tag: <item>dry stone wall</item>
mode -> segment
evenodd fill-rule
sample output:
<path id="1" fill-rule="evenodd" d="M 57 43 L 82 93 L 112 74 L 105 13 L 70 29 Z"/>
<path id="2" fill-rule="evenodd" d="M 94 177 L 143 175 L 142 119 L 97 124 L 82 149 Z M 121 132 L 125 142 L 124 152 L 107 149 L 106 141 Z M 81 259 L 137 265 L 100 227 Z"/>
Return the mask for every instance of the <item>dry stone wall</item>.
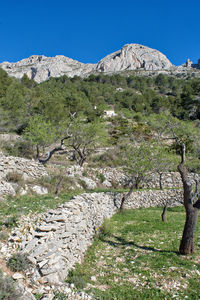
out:
<path id="1" fill-rule="evenodd" d="M 43 283 L 61 285 L 70 270 L 76 262 L 81 262 L 83 258 L 84 254 L 88 247 L 92 243 L 94 235 L 98 230 L 105 218 L 110 218 L 118 209 L 122 195 L 111 193 L 95 193 L 87 194 L 85 193 L 74 198 L 55 209 L 40 215 L 38 220 L 35 225 L 31 218 L 26 218 L 24 222 L 18 228 L 13 231 L 10 240 L 10 246 L 14 249 L 19 246 L 23 252 L 28 252 L 30 261 L 35 265 L 31 276 L 34 281 Z M 173 205 L 179 205 L 182 200 L 182 190 L 177 190 L 149 191 L 140 191 L 134 192 L 130 198 L 125 204 L 125 208 L 135 208 L 155 206 L 162 206 L 167 200 Z M 8 254 L 10 249 L 4 249 Z"/>
<path id="2" fill-rule="evenodd" d="M 22 158 L 10 156 L 6 156 L 2 153 L 0 153 L 0 195 L 15 195 L 15 190 L 13 187 L 13 185 L 5 180 L 8 173 L 17 173 L 22 174 L 24 180 L 27 180 L 39 178 L 47 175 L 47 173 L 43 165 L 33 160 L 30 160 Z"/>

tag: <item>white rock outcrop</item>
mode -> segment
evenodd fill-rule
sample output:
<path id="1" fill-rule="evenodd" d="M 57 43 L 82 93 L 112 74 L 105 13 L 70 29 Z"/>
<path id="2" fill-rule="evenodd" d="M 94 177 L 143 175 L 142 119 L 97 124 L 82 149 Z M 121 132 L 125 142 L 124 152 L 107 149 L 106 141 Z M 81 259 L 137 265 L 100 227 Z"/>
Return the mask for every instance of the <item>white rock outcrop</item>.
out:
<path id="1" fill-rule="evenodd" d="M 157 50 L 141 45 L 137 44 L 126 44 L 122 49 L 111 54 L 102 59 L 97 65 L 97 70 L 103 72 L 111 73 L 114 72 L 118 72 L 126 70 L 134 70 L 139 69 L 150 70 L 154 71 L 155 70 L 164 70 L 169 69 L 173 66 L 166 56 Z"/>
<path id="2" fill-rule="evenodd" d="M 14 63 L 6 62 L 1 63 L 0 67 L 4 69 L 9 75 L 21 79 L 25 73 L 30 79 L 32 79 L 39 83 L 47 80 L 52 77 L 59 77 L 66 74 L 69 77 L 79 76 L 84 77 L 89 76 L 90 74 L 102 72 L 109 73 L 113 73 L 128 70 L 135 70 L 139 69 L 146 70 L 169 70 L 172 66 L 171 62 L 167 59 L 165 55 L 158 51 L 138 44 L 126 44 L 122 49 L 107 56 L 101 60 L 96 64 L 85 64 L 64 56 L 62 55 L 58 55 L 54 57 L 47 57 L 43 55 L 34 55 L 30 57 Z"/>
<path id="3" fill-rule="evenodd" d="M 16 63 L 4 62 L 0 64 L 0 67 L 4 69 L 9 75 L 21 79 L 25 73 L 30 79 L 32 79 L 39 83 L 47 80 L 52 77 L 59 77 L 65 75 L 69 77 L 79 76 L 83 77 L 91 73 L 95 69 L 96 65 L 90 64 L 85 64 L 69 58 L 62 55 L 58 55 L 54 57 L 47 57 L 43 55 L 34 55 L 30 57 L 17 62 Z"/>

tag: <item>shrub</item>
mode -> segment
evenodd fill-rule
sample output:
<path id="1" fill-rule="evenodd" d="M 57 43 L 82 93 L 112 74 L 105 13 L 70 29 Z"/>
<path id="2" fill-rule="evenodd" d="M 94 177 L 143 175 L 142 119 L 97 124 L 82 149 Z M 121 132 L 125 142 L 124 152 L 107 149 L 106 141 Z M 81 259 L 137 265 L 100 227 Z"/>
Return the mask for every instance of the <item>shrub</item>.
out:
<path id="1" fill-rule="evenodd" d="M 11 172 L 10 172 L 6 175 L 6 179 L 9 183 L 10 182 L 20 183 L 24 181 L 23 176 L 23 175 L 17 172 L 13 171 Z"/>
<path id="2" fill-rule="evenodd" d="M 110 221 L 107 219 L 105 219 L 102 225 L 101 225 L 99 229 L 99 233 L 98 237 L 101 239 L 102 238 L 111 236 L 113 231 L 111 225 Z"/>
<path id="3" fill-rule="evenodd" d="M 100 174 L 97 174 L 97 177 L 100 181 L 102 184 L 104 182 L 106 178 L 105 177 L 102 173 L 98 173 Z"/>
<path id="4" fill-rule="evenodd" d="M 0 225 L 3 225 L 8 228 L 12 227 L 17 226 L 17 218 L 15 217 L 9 217 L 0 223 L 2 224 Z"/>
<path id="5" fill-rule="evenodd" d="M 46 187 L 51 195 L 55 193 L 58 194 L 64 192 L 66 192 L 66 190 L 72 187 L 74 182 L 72 178 L 62 175 L 58 174 L 60 175 L 45 176 L 39 179 L 38 183 L 44 187 Z"/>
<path id="6" fill-rule="evenodd" d="M 5 231 L 1 231 L 0 234 L 0 241 L 4 241 L 7 240 L 8 236 L 8 235 Z"/>
<path id="7" fill-rule="evenodd" d="M 11 270 L 16 272 L 17 271 L 24 271 L 30 268 L 31 267 L 31 263 L 28 259 L 28 254 L 18 253 L 16 253 L 8 260 L 7 265 Z"/>
<path id="8" fill-rule="evenodd" d="M 61 292 L 56 292 L 58 291 L 54 292 L 54 298 L 52 299 L 57 300 L 66 300 L 67 299 L 65 294 Z"/>
<path id="9" fill-rule="evenodd" d="M 82 289 L 85 287 L 86 287 L 87 281 L 87 274 L 84 273 L 83 270 L 81 270 L 78 264 L 76 264 L 76 268 L 72 270 L 69 271 L 68 276 L 66 280 L 67 282 L 71 284 L 72 283 L 74 284 L 76 288 L 81 290 Z"/>
<path id="10" fill-rule="evenodd" d="M 17 300 L 21 295 L 16 290 L 14 282 L 11 277 L 6 276 L 5 277 L 0 269 L 0 300 Z"/>
<path id="11" fill-rule="evenodd" d="M 34 151 L 33 146 L 29 143 L 31 142 L 25 141 L 20 141 L 22 140 L 18 141 L 14 144 L 15 145 L 8 143 L 10 142 L 6 142 L 3 144 L 3 148 L 8 155 L 19 157 L 24 157 L 30 159 L 34 157 Z"/>

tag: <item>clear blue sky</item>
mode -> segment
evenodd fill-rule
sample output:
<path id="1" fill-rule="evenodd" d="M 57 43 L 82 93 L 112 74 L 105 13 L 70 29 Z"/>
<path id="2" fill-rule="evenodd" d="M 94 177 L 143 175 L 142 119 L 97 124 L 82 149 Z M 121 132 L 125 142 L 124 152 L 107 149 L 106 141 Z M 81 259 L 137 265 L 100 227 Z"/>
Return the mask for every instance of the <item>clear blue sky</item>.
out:
<path id="1" fill-rule="evenodd" d="M 34 54 L 43 54 L 47 56 L 53 56 L 61 54 L 85 63 L 88 62 L 95 63 L 108 54 L 118 50 L 125 44 L 130 43 L 138 43 L 158 50 L 164 53 L 170 60 L 173 64 L 178 65 L 183 64 L 188 57 L 195 63 L 200 56 L 200 0 L 129 0 L 114 1 L 112 0 L 91 1 L 67 0 L 1 0 L 0 7 L 0 62 L 7 61 L 14 62 Z"/>

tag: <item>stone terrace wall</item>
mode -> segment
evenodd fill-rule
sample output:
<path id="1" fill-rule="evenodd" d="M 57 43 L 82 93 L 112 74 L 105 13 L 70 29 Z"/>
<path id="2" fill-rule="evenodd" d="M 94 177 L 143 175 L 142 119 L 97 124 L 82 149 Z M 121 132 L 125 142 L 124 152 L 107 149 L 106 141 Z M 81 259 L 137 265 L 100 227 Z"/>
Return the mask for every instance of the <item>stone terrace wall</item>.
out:
<path id="1" fill-rule="evenodd" d="M 21 251 L 29 253 L 29 259 L 33 262 L 35 266 L 32 278 L 37 281 L 44 283 L 57 284 L 61 284 L 66 277 L 69 270 L 73 267 L 76 262 L 81 262 L 85 252 L 92 243 L 94 235 L 105 218 L 109 218 L 117 211 L 122 195 L 116 195 L 112 193 L 95 193 L 87 194 L 85 193 L 76 197 L 57 208 L 49 211 L 41 215 L 37 224 L 31 224 L 31 218 L 27 219 L 24 223 L 20 224 L 20 227 L 14 230 L 10 239 L 13 243 L 13 249 L 20 245 Z M 171 205 L 180 205 L 178 201 L 182 201 L 182 190 L 164 190 L 160 191 L 142 191 L 134 192 L 130 198 L 125 204 L 125 208 L 135 208 L 155 206 L 162 206 L 167 200 L 171 201 Z"/>
<path id="2" fill-rule="evenodd" d="M 7 174 L 11 172 L 15 172 L 23 175 L 24 180 L 31 179 L 39 178 L 47 175 L 47 173 L 43 165 L 35 161 L 17 157 L 7 156 L 6 156 L 2 153 L 0 153 L 0 195 L 15 195 L 15 191 L 11 184 L 5 181 L 5 178 Z"/>
<path id="3" fill-rule="evenodd" d="M 9 172 L 15 172 L 23 174 L 24 180 L 36 178 L 47 175 L 47 173 L 43 165 L 33 160 L 10 156 L 5 156 L 4 154 L 0 153 L 0 179 L 5 177 Z"/>

